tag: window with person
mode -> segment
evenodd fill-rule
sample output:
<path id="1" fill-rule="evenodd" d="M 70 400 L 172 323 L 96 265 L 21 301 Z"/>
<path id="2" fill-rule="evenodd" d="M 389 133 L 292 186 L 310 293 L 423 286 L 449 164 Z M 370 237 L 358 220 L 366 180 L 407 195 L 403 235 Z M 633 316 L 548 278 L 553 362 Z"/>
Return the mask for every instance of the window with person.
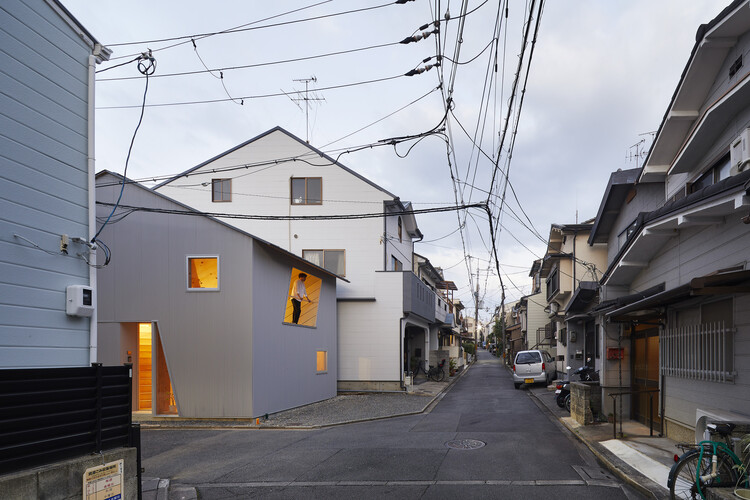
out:
<path id="1" fill-rule="evenodd" d="M 291 204 L 296 205 L 318 205 L 322 204 L 322 177 L 302 177 L 300 178 L 292 178 L 290 187 L 291 191 Z"/>
<path id="2" fill-rule="evenodd" d="M 289 283 L 288 294 L 284 311 L 284 323 L 294 324 L 312 327 L 316 327 L 319 301 L 321 292 L 322 279 L 293 267 Z"/>

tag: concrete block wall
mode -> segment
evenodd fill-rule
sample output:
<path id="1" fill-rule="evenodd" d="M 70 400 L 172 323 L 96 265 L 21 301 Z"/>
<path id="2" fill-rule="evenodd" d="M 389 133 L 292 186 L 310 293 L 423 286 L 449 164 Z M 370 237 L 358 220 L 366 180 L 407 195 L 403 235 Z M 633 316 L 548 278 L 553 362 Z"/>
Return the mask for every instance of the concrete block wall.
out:
<path id="1" fill-rule="evenodd" d="M 88 455 L 51 464 L 36 468 L 0 476 L 0 499 L 44 499 L 79 500 L 83 497 L 83 477 L 86 469 L 122 459 L 124 460 L 124 495 L 123 500 L 134 500 L 138 499 L 137 454 L 136 448 L 120 448 L 107 451 L 102 454 Z"/>
<path id="2" fill-rule="evenodd" d="M 571 382 L 571 415 L 579 424 L 588 425 L 595 423 L 597 416 L 601 414 L 602 406 L 602 394 L 598 382 Z"/>

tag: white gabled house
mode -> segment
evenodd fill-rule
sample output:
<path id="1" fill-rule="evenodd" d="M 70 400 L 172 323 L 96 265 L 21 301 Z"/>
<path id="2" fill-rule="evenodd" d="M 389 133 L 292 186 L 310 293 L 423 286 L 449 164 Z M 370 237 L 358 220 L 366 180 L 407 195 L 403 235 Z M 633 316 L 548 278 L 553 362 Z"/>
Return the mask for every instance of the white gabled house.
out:
<path id="1" fill-rule="evenodd" d="M 429 345 L 430 331 L 436 320 L 436 294 L 413 273 L 413 243 L 422 237 L 411 209 L 411 205 L 283 129 L 276 127 L 182 173 L 155 187 L 158 192 L 214 216 L 321 266 L 348 281 L 337 287 L 339 343 L 338 354 L 338 386 L 340 390 L 403 390 L 409 359 L 406 338 L 424 337 L 424 357 L 435 347 Z"/>
<path id="2" fill-rule="evenodd" d="M 725 417 L 750 421 L 750 269 L 750 168 L 750 65 L 743 62 L 750 48 L 750 1 L 734 1 L 713 20 L 697 29 L 696 42 L 643 167 L 621 204 L 621 217 L 607 224 L 598 237 L 607 238 L 610 250 L 608 268 L 601 282 L 603 295 L 609 306 L 603 310 L 608 326 L 606 372 L 615 373 L 618 363 L 625 367 L 624 383 L 639 394 L 627 410 L 632 418 L 662 423 L 665 434 L 679 440 L 690 439 L 704 427 L 706 418 Z M 645 390 L 656 395 L 654 415 L 649 417 Z M 622 358 L 610 355 L 612 349 L 622 349 Z"/>

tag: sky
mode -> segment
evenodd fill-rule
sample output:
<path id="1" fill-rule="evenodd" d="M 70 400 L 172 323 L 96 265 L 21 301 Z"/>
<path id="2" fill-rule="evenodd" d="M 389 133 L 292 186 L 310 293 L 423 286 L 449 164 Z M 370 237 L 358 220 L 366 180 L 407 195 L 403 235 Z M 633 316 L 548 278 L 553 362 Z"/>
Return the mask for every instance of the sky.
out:
<path id="1" fill-rule="evenodd" d="M 401 4 L 379 0 L 195 1 L 115 1 L 61 0 L 67 9 L 102 43 L 114 52 L 98 69 L 96 87 L 96 167 L 124 174 L 130 143 L 127 177 L 144 181 L 184 171 L 274 127 L 282 127 L 419 209 L 485 202 L 489 198 L 499 226 L 494 238 L 508 304 L 530 292 L 532 262 L 544 255 L 550 225 L 582 222 L 595 217 L 611 171 L 640 167 L 688 60 L 699 24 L 710 22 L 730 2 L 718 0 L 552 0 L 544 3 L 539 20 L 536 7 L 524 48 L 530 1 L 525 2 L 503 1 L 470 0 L 463 15 L 461 2 L 416 0 Z M 479 285 L 480 321 L 487 321 L 501 299 L 487 216 L 481 209 L 417 215 L 423 238 L 414 248 L 458 286 L 457 295 L 474 315 L 473 290 Z M 157 65 L 147 84 L 132 59 L 150 49 Z M 417 33 L 434 30 L 434 19 L 440 19 L 439 33 L 410 44 L 397 43 Z M 403 74 L 435 62 L 442 53 L 441 65 L 411 77 Z M 391 146 L 380 141 L 406 136 L 422 137 Z M 134 141 L 144 96 L 147 103 Z M 520 77 L 514 98 L 512 90 L 518 73 Z M 239 27 L 236 31 L 205 36 Z"/>

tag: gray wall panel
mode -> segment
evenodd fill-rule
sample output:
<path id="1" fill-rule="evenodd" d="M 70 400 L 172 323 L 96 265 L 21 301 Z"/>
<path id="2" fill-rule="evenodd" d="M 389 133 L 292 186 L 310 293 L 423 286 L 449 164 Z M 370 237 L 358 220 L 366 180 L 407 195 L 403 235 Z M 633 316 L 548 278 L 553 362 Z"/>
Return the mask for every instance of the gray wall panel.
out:
<path id="1" fill-rule="evenodd" d="M 253 315 L 253 356 L 256 376 L 253 380 L 254 408 L 257 414 L 271 413 L 336 396 L 337 363 L 336 284 L 333 278 L 321 274 L 313 268 L 288 258 L 284 259 L 269 251 L 265 246 L 256 244 L 253 278 L 253 299 L 254 309 L 265 313 Z M 315 328 L 283 323 L 284 311 L 289 300 L 288 295 L 292 266 L 323 279 Z M 317 374 L 315 353 L 319 350 L 328 351 L 328 369 L 326 374 Z"/>
<path id="2" fill-rule="evenodd" d="M 87 98 L 87 66 L 90 50 L 73 29 L 43 0 L 21 0 L 0 5 L 0 178 L 0 326 L 0 367 L 85 366 L 89 363 L 89 318 L 70 318 L 65 313 L 65 288 L 71 284 L 88 283 L 90 269 L 79 257 L 59 254 L 60 234 L 86 237 L 88 233 Z M 46 253 L 15 237 L 14 233 L 24 236 L 51 254 Z"/>

